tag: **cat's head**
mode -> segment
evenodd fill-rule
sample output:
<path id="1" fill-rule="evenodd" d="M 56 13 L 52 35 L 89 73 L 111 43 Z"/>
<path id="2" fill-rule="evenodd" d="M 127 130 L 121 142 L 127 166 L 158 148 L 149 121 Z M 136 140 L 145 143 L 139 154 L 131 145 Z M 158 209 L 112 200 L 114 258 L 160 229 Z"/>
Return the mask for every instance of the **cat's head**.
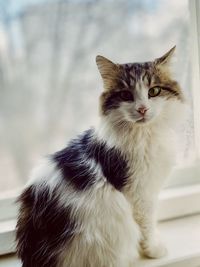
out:
<path id="1" fill-rule="evenodd" d="M 164 114 L 167 114 L 172 106 L 184 101 L 183 94 L 179 85 L 172 77 L 170 72 L 169 63 L 175 49 L 175 46 L 171 50 L 161 57 L 149 62 L 141 63 L 116 64 L 101 56 L 97 56 L 96 59 L 97 65 L 103 80 L 104 86 L 104 90 L 101 96 L 100 107 L 102 116 L 106 116 L 112 119 L 112 121 L 129 122 L 139 125 L 145 125 L 153 122 Z"/>

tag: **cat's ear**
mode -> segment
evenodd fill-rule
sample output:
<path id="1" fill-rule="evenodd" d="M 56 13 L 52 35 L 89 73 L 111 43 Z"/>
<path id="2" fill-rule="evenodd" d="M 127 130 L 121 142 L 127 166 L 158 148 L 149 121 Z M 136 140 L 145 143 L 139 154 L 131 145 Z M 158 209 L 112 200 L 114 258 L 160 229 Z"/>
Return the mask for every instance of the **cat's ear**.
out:
<path id="1" fill-rule="evenodd" d="M 119 66 L 108 59 L 102 56 L 98 55 L 96 57 L 96 63 L 98 67 L 100 73 L 103 80 L 104 85 L 104 89 L 108 90 L 113 88 L 115 86 L 117 78 L 120 72 L 119 67 Z"/>
<path id="2" fill-rule="evenodd" d="M 154 61 L 156 65 L 160 65 L 160 66 L 164 65 L 168 65 L 170 62 L 173 56 L 174 52 L 176 48 L 176 46 L 174 46 L 174 47 L 170 49 L 167 53 L 166 53 L 161 57 L 154 60 L 156 61 Z"/>

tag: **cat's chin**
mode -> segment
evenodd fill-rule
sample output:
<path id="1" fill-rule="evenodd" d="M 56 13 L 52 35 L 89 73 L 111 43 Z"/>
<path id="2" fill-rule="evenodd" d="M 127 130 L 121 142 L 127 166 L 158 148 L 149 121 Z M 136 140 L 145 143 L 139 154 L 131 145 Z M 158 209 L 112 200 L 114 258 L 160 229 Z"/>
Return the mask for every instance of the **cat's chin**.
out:
<path id="1" fill-rule="evenodd" d="M 139 125 L 145 125 L 151 123 L 152 119 L 148 118 L 144 118 L 146 117 L 142 118 L 141 118 L 135 121 L 136 124 Z"/>

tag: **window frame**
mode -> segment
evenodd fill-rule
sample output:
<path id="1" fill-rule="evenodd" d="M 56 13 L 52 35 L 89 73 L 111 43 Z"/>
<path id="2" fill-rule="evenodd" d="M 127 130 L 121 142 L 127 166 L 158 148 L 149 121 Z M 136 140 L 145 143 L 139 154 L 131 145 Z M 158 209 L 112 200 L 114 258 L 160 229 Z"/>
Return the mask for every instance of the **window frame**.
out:
<path id="1" fill-rule="evenodd" d="M 22 190 L 23 189 L 16 189 L 16 190 L 8 192 L 7 191 L 5 196 L 5 194 L 0 194 L 0 222 L 2 221 L 6 221 L 11 220 L 17 218 L 18 211 L 18 207 L 17 200 L 19 195 Z"/>
<path id="2" fill-rule="evenodd" d="M 197 0 L 192 0 L 190 1 L 189 2 L 190 15 L 191 40 L 191 45 L 192 73 L 193 73 L 192 78 L 192 83 L 193 103 L 193 107 L 194 113 L 193 111 L 194 119 L 194 138 L 195 143 L 196 155 L 199 160 L 200 156 L 200 110 L 199 106 L 200 100 L 200 50 L 200 2 Z"/>

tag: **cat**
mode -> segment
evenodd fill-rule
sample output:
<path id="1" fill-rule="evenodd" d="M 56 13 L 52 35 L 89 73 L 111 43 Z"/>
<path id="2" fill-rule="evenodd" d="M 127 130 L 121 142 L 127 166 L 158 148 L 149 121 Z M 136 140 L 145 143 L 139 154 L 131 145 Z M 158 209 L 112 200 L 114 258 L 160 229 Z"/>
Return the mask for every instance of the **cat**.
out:
<path id="1" fill-rule="evenodd" d="M 24 267 L 126 267 L 135 266 L 134 262 L 138 255 L 142 254 L 150 258 L 160 258 L 166 254 L 166 248 L 159 239 L 156 228 L 156 213 L 159 193 L 175 162 L 174 138 L 175 134 L 174 127 L 185 101 L 183 92 L 179 84 L 173 77 L 170 70 L 170 62 L 176 47 L 174 47 L 161 57 L 149 62 L 141 63 L 116 64 L 102 56 L 97 56 L 96 60 L 99 71 L 103 81 L 104 89 L 100 97 L 100 122 L 98 127 L 89 129 L 69 142 L 66 148 L 46 157 L 43 162 L 34 171 L 31 179 L 19 198 L 20 208 L 16 231 L 17 251 Z"/>

